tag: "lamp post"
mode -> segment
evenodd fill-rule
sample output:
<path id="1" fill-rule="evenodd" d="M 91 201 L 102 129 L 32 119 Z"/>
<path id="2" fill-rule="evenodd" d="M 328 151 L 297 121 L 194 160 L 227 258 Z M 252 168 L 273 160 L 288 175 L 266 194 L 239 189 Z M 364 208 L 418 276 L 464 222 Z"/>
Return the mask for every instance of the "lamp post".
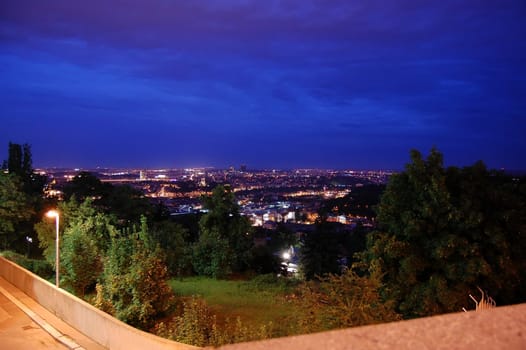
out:
<path id="1" fill-rule="evenodd" d="M 54 210 L 51 210 L 46 213 L 47 217 L 51 218 L 55 218 L 56 228 L 56 252 L 55 256 L 56 274 L 56 286 L 58 289 L 59 285 L 59 255 L 60 257 L 59 248 L 59 215 L 58 211 Z"/>

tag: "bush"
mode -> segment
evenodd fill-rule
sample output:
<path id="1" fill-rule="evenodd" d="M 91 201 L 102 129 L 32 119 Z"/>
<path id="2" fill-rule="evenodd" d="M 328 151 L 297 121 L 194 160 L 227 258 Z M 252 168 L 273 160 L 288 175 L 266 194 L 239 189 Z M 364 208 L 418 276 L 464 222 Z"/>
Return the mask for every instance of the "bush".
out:
<path id="1" fill-rule="evenodd" d="M 61 255 L 62 264 L 64 272 L 61 277 L 64 286 L 71 287 L 77 296 L 84 297 L 85 293 L 92 291 L 97 281 L 100 277 L 103 269 L 101 253 L 97 247 L 97 242 L 92 233 L 92 226 L 83 222 L 79 222 L 72 225 L 65 230 Z"/>
<path id="2" fill-rule="evenodd" d="M 188 344 L 198 346 L 205 346 L 209 345 L 213 330 L 217 325 L 216 320 L 205 301 L 201 298 L 193 297 L 183 302 L 183 310 L 181 315 L 174 317 L 166 323 L 162 322 L 155 327 L 155 333 L 160 336 Z"/>
<path id="3" fill-rule="evenodd" d="M 105 263 L 102 285 L 96 289 L 100 296 L 96 299 L 108 301 L 104 309 L 113 311 L 115 317 L 135 327 L 142 329 L 149 329 L 158 317 L 162 317 L 172 306 L 175 298 L 171 289 L 167 282 L 168 278 L 167 269 L 161 251 L 157 249 L 150 250 L 140 237 L 126 237 L 113 239 Z"/>
<path id="4" fill-rule="evenodd" d="M 228 318 L 222 322 L 218 322 L 217 317 L 211 310 L 204 299 L 200 298 L 194 296 L 184 301 L 182 307 L 183 309 L 181 315 L 177 316 L 166 322 L 162 322 L 155 326 L 154 331 L 157 335 L 187 344 L 204 347 L 207 346 L 217 346 L 234 343 L 255 340 L 266 339 L 272 336 L 273 325 L 270 323 L 257 327 L 252 327 L 248 326 L 242 322 L 240 316 L 233 321 Z"/>
<path id="5" fill-rule="evenodd" d="M 44 260 L 32 259 L 25 257 L 25 256 L 12 251 L 4 251 L 1 255 L 5 258 L 30 271 L 47 280 L 52 278 L 54 275 L 54 270 L 52 266 L 48 262 Z"/>
<path id="6" fill-rule="evenodd" d="M 54 277 L 54 271 L 53 266 L 52 266 L 45 260 L 38 260 L 34 259 L 33 261 L 32 259 L 32 267 L 31 271 L 43 278 L 46 279 L 50 279 Z"/>
<path id="7" fill-rule="evenodd" d="M 380 274 L 376 271 L 369 276 L 360 276 L 350 269 L 339 275 L 329 274 L 318 280 L 314 280 L 304 284 L 300 290 L 298 295 L 294 300 L 303 310 L 298 321 L 301 333 L 308 333 L 340 328 L 352 327 L 401 320 L 400 315 L 396 313 L 392 302 L 383 302 L 379 292 L 381 287 Z"/>
<path id="8" fill-rule="evenodd" d="M 218 234 L 203 234 L 198 242 L 193 247 L 193 266 L 195 271 L 200 275 L 217 278 L 221 278 L 225 277 L 232 272 L 230 266 L 232 265 L 233 253 L 227 240 L 222 238 Z"/>
<path id="9" fill-rule="evenodd" d="M 287 278 L 279 277 L 275 274 L 266 274 L 262 275 L 258 275 L 251 280 L 247 284 L 247 288 L 251 290 L 259 291 L 264 290 L 271 290 L 285 293 L 289 292 L 298 286 L 301 282 L 300 280 L 292 278 Z"/>

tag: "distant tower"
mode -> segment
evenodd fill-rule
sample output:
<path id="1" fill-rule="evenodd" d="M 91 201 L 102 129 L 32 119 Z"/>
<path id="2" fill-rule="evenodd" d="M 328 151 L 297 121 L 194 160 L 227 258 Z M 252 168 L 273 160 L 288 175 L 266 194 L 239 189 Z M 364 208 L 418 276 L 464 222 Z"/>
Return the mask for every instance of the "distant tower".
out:
<path id="1" fill-rule="evenodd" d="M 140 180 L 146 180 L 146 176 L 145 171 L 141 170 L 140 173 L 139 181 Z"/>
<path id="2" fill-rule="evenodd" d="M 240 171 L 245 172 L 246 172 L 247 168 L 247 166 L 243 164 L 243 165 L 240 166 Z"/>

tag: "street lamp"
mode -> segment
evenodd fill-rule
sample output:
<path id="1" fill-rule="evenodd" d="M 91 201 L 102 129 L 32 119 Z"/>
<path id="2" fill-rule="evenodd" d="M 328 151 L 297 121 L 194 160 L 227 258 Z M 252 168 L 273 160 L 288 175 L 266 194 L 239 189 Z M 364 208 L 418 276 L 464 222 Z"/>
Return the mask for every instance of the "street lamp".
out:
<path id="1" fill-rule="evenodd" d="M 59 285 L 59 255 L 60 257 L 59 250 L 59 215 L 58 211 L 54 210 L 51 210 L 46 213 L 47 218 L 55 218 L 56 228 L 56 252 L 55 256 L 56 274 L 56 286 L 58 289 Z"/>

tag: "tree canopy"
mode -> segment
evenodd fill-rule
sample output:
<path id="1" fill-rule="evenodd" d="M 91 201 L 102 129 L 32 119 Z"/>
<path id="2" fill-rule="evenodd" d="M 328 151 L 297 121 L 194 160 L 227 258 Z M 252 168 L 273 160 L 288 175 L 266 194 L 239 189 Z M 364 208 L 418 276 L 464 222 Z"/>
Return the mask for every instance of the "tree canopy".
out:
<path id="1" fill-rule="evenodd" d="M 103 183 L 95 174 L 85 171 L 81 171 L 69 182 L 63 187 L 64 196 L 66 200 L 74 198 L 80 202 L 89 199 L 93 200 L 93 205 L 105 213 L 113 215 L 118 220 L 114 223 L 121 227 L 133 224 L 138 224 L 142 214 L 150 218 L 154 213 L 154 208 L 145 196 L 143 192 L 128 185 L 114 185 L 107 183 Z"/>
<path id="2" fill-rule="evenodd" d="M 13 248 L 15 243 L 21 238 L 17 231 L 20 226 L 25 222 L 29 221 L 34 213 L 34 209 L 29 204 L 29 197 L 21 190 L 21 186 L 19 178 L 12 174 L 6 174 L 2 172 L 0 175 L 0 247 L 5 250 Z"/>
<path id="3" fill-rule="evenodd" d="M 314 231 L 306 233 L 303 239 L 301 246 L 300 260 L 305 278 L 309 280 L 322 275 L 329 273 L 335 274 L 341 272 L 340 264 L 338 260 L 343 257 L 343 242 L 349 233 L 341 229 L 341 225 L 323 220 L 319 220 Z"/>
<path id="4" fill-rule="evenodd" d="M 200 233 L 199 241 L 194 245 L 194 268 L 200 274 L 218 277 L 227 275 L 232 272 L 237 272 L 247 268 L 250 258 L 250 250 L 253 244 L 250 224 L 248 220 L 240 215 L 238 205 L 230 187 L 221 185 L 214 188 L 212 195 L 204 198 L 204 208 L 209 211 L 199 221 Z"/>
<path id="5" fill-rule="evenodd" d="M 142 216 L 140 229 L 133 232 L 129 235 L 120 235 L 112 237 L 104 263 L 104 269 L 100 284 L 97 289 L 98 299 L 101 303 L 100 307 L 113 314 L 121 320 L 136 327 L 147 329 L 153 325 L 157 317 L 162 316 L 173 305 L 174 299 L 173 291 L 167 283 L 168 275 L 162 252 L 149 236 L 146 219 Z"/>
<path id="6" fill-rule="evenodd" d="M 31 147 L 27 144 L 22 145 L 10 142 L 8 148 L 8 158 L 3 165 L 4 169 L 0 175 L 0 246 L 4 249 L 11 249 L 18 252 L 26 251 L 26 245 L 36 238 L 33 229 L 33 224 L 38 221 L 43 201 L 42 195 L 46 177 L 34 173 L 32 166 L 32 162 Z"/>
<path id="7" fill-rule="evenodd" d="M 392 176 L 378 207 L 378 230 L 369 235 L 367 249 L 362 256 L 364 262 L 370 266 L 380 266 L 385 273 L 383 293 L 388 300 L 394 301 L 397 308 L 404 316 L 411 317 L 458 311 L 469 303 L 468 295 L 475 292 L 477 287 L 487 290 L 500 305 L 523 301 L 526 289 L 526 261 L 523 255 L 526 247 L 526 191 L 524 179 L 514 179 L 501 173 L 487 170 L 483 163 L 479 162 L 472 166 L 461 169 L 454 167 L 444 168 L 442 154 L 433 148 L 426 160 L 418 151 L 411 151 L 411 161 L 401 173 Z"/>

